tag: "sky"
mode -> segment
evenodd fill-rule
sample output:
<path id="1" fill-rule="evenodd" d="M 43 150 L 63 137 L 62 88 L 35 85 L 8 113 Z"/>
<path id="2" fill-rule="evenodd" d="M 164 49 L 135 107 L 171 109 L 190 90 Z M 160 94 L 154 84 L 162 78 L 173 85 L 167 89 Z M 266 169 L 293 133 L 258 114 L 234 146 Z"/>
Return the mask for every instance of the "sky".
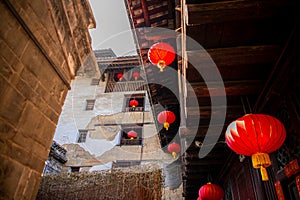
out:
<path id="1" fill-rule="evenodd" d="M 96 22 L 96 29 L 90 29 L 90 33 L 92 38 L 92 47 L 94 50 L 111 48 L 117 56 L 136 55 L 136 48 L 133 39 L 128 17 L 125 6 L 124 0 L 89 0 Z"/>

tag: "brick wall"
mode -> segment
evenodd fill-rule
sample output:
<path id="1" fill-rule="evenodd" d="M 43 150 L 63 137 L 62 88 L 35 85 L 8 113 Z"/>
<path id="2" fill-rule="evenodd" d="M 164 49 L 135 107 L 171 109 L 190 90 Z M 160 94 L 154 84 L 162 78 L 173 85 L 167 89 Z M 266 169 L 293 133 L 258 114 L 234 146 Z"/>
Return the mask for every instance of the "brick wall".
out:
<path id="1" fill-rule="evenodd" d="M 95 26 L 93 17 L 87 1 L 68 0 L 56 2 L 49 0 L 45 1 L 35 0 L 30 1 L 2 0 L 0 4 L 0 104 L 0 186 L 0 199 L 35 199 L 44 165 L 47 158 L 52 141 L 58 118 L 72 79 L 77 71 L 91 51 L 90 39 L 87 28 Z M 81 5 L 83 1 L 86 5 Z"/>

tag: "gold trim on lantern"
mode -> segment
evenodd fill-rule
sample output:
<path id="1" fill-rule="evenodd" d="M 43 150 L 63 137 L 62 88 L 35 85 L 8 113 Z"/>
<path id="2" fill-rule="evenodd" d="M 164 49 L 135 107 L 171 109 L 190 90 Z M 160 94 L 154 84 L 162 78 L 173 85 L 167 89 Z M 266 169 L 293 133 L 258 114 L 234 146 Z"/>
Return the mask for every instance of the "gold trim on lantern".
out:
<path id="1" fill-rule="evenodd" d="M 164 122 L 164 127 L 167 131 L 170 125 L 168 122 Z"/>
<path id="2" fill-rule="evenodd" d="M 176 152 L 172 152 L 172 155 L 175 160 L 177 156 L 177 153 Z"/>
<path id="3" fill-rule="evenodd" d="M 271 161 L 269 155 L 266 153 L 256 153 L 251 156 L 252 160 L 252 164 L 254 168 L 260 168 L 260 170 L 263 182 L 264 181 L 269 181 L 268 176 L 266 168 L 267 167 L 271 166 Z"/>
<path id="4" fill-rule="evenodd" d="M 164 60 L 159 60 L 157 64 L 157 65 L 162 73 L 163 70 L 166 66 L 166 64 Z"/>

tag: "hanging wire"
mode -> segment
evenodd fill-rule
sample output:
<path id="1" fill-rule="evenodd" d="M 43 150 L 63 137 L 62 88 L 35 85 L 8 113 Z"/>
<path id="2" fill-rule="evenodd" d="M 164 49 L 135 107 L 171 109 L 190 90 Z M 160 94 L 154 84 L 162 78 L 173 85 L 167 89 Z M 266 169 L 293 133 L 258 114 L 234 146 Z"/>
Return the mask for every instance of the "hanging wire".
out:
<path id="1" fill-rule="evenodd" d="M 241 95 L 240 99 L 241 97 L 241 101 L 243 108 L 244 114 L 247 114 L 252 113 L 252 109 L 250 104 L 249 99 L 246 95 L 246 97 L 242 97 Z"/>
<path id="2" fill-rule="evenodd" d="M 244 102 L 242 95 L 241 97 L 240 97 L 243 109 L 244 113 L 244 115 L 247 114 Z"/>
<path id="3" fill-rule="evenodd" d="M 252 113 L 252 110 L 248 97 L 246 97 L 247 103 L 250 113 Z"/>

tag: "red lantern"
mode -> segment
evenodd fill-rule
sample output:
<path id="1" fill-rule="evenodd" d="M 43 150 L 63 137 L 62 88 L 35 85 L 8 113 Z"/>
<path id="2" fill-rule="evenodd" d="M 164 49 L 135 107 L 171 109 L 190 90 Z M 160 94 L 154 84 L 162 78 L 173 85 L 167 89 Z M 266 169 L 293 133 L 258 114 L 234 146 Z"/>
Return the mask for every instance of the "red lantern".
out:
<path id="1" fill-rule="evenodd" d="M 117 79 L 120 80 L 123 78 L 123 74 L 122 73 L 118 73 L 117 75 Z"/>
<path id="2" fill-rule="evenodd" d="M 130 101 L 129 104 L 133 109 L 136 109 L 134 108 L 138 106 L 138 101 L 134 99 Z"/>
<path id="3" fill-rule="evenodd" d="M 174 142 L 168 145 L 168 150 L 172 155 L 174 159 L 176 158 L 177 154 L 178 153 L 179 153 L 181 149 L 180 145 Z"/>
<path id="4" fill-rule="evenodd" d="M 205 185 L 202 186 L 199 190 L 199 198 L 202 200 L 221 200 L 223 198 L 224 194 L 224 190 L 219 186 L 215 184 L 213 184 L 209 182 Z"/>
<path id="5" fill-rule="evenodd" d="M 127 133 L 128 139 L 129 137 L 131 141 L 132 140 L 137 137 L 138 134 L 136 134 L 138 133 L 132 130 Z"/>
<path id="6" fill-rule="evenodd" d="M 133 72 L 133 74 L 132 75 L 135 80 L 136 80 L 140 77 L 140 73 L 138 72 Z"/>
<path id="7" fill-rule="evenodd" d="M 175 51 L 173 47 L 170 44 L 162 42 L 160 42 L 151 46 L 148 52 L 148 58 L 152 64 L 157 65 L 161 72 L 164 68 L 169 65 L 174 61 L 175 57 Z"/>
<path id="8" fill-rule="evenodd" d="M 157 117 L 158 122 L 162 124 L 163 124 L 165 129 L 168 130 L 168 129 L 171 123 L 172 124 L 175 120 L 176 118 L 174 113 L 171 111 L 163 111 L 159 113 Z"/>
<path id="9" fill-rule="evenodd" d="M 232 122 L 228 127 L 225 134 L 226 142 L 229 147 L 235 152 L 247 156 L 251 156 L 252 162 L 254 168 L 260 168 L 261 173 L 263 182 L 268 180 L 268 175 L 266 170 L 271 164 L 270 158 L 268 154 L 278 149 L 283 144 L 286 137 L 286 132 L 283 124 L 277 119 L 271 116 L 263 114 L 248 114 Z"/>

